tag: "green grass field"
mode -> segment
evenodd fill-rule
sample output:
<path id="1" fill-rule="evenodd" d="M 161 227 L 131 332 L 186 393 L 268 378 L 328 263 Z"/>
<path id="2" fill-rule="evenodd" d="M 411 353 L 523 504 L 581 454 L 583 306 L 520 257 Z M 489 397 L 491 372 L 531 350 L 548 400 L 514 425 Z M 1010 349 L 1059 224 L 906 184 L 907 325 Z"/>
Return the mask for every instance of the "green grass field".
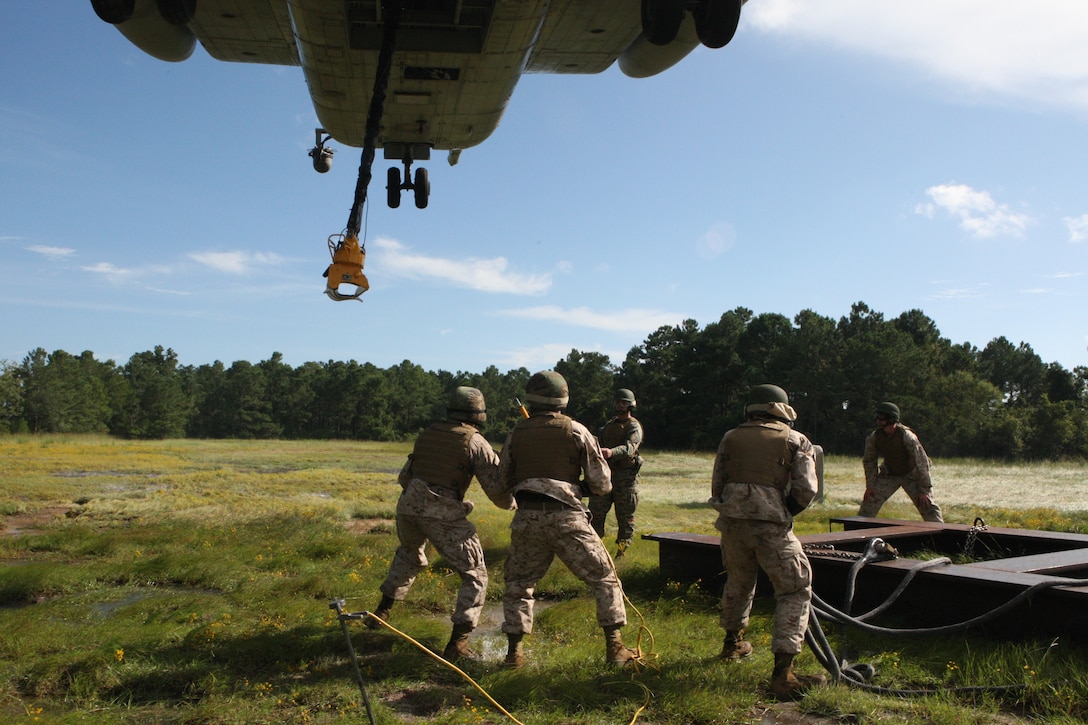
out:
<path id="1" fill-rule="evenodd" d="M 0 664 L 0 721 L 56 723 L 303 723 L 367 722 L 366 710 L 332 601 L 343 598 L 348 612 L 373 608 L 395 547 L 396 476 L 410 445 L 351 442 L 199 441 L 131 442 L 100 437 L 0 437 Z M 560 563 L 540 582 L 537 629 L 525 640 L 530 664 L 518 672 L 502 669 L 501 575 L 511 513 L 493 508 L 474 483 L 475 521 L 484 543 L 491 576 L 487 610 L 472 644 L 485 658 L 464 668 L 475 682 L 521 723 L 901 723 L 1084 722 L 1088 717 L 1088 658 L 1082 645 L 1063 641 L 1000 642 L 970 637 L 896 640 L 826 628 L 834 645 L 847 635 L 855 658 L 877 665 L 877 684 L 891 688 L 937 688 L 941 694 L 914 698 L 875 695 L 839 684 L 818 689 L 799 704 L 776 704 L 766 690 L 772 658 L 768 649 L 773 601 L 758 599 L 749 634 L 757 652 L 741 663 L 721 663 L 716 598 L 699 589 L 668 582 L 658 573 L 656 544 L 639 540 L 617 566 L 631 604 L 625 639 L 647 653 L 642 667 L 617 672 L 603 664 L 604 644 L 587 591 Z M 1080 500 L 1087 468 L 1073 464 L 1010 465 L 958 460 L 934 462 L 935 495 L 950 522 L 970 523 L 978 515 L 992 525 L 1088 532 L 1088 504 Z M 511 723 L 471 682 L 429 657 L 411 640 L 351 622 L 349 627 L 376 722 Z M 714 512 L 706 507 L 712 455 L 648 451 L 638 532 L 675 531 L 713 533 Z M 391 623 L 425 648 L 442 650 L 459 579 L 438 560 L 417 581 L 407 600 L 395 608 Z M 863 487 L 859 459 L 831 458 L 826 462 L 826 500 L 798 518 L 799 533 L 827 531 L 829 517 L 855 514 Z M 884 517 L 918 518 L 901 492 L 883 510 Z M 1013 691 L 962 693 L 956 687 L 1023 685 Z M 797 662 L 804 672 L 819 666 L 807 649 Z"/>

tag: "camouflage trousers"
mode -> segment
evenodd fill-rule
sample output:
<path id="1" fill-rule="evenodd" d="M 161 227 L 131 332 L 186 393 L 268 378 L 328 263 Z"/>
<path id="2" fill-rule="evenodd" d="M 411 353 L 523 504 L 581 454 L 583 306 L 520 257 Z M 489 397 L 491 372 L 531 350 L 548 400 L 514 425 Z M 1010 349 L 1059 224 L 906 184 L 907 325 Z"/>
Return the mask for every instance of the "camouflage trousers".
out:
<path id="1" fill-rule="evenodd" d="M 798 654 L 801 650 L 808 622 L 812 594 L 810 565 L 799 540 L 792 530 L 792 525 L 764 521 L 720 517 L 716 525 L 721 532 L 721 552 L 727 576 L 723 593 L 720 620 L 721 626 L 728 631 L 738 631 L 747 628 L 757 581 L 758 570 L 762 568 L 772 584 L 776 602 L 771 647 L 773 653 Z"/>
<path id="2" fill-rule="evenodd" d="M 939 505 L 931 500 L 928 508 L 918 500 L 922 492 L 917 481 L 910 476 L 877 475 L 872 486 L 866 488 L 859 511 L 857 516 L 875 517 L 888 499 L 900 488 L 906 493 L 924 520 L 932 522 L 943 522 L 943 517 Z"/>
<path id="3" fill-rule="evenodd" d="M 590 588 L 595 598 L 597 623 L 602 627 L 627 624 L 621 585 L 603 543 L 591 527 L 583 510 L 571 508 L 563 511 L 517 510 L 511 524 L 511 539 L 504 571 L 505 588 L 503 602 L 504 620 L 502 631 L 509 634 L 531 633 L 533 626 L 534 589 L 537 583 L 547 572 L 555 557 L 559 558 L 573 574 Z"/>
<path id="4" fill-rule="evenodd" d="M 632 479 L 624 480 L 613 479 L 613 490 L 607 495 L 590 495 L 589 500 L 589 507 L 592 517 L 592 526 L 599 537 L 603 538 L 608 514 L 614 503 L 618 529 L 616 543 L 633 541 L 635 522 L 635 514 L 639 501 L 638 476 Z"/>
<path id="5" fill-rule="evenodd" d="M 449 520 L 415 515 L 397 514 L 397 531 L 400 542 L 386 579 L 379 588 L 383 594 L 399 602 L 406 596 L 419 572 L 429 565 L 424 549 L 429 540 L 449 566 L 459 573 L 462 581 L 458 594 L 455 610 L 451 618 L 453 623 L 476 626 L 486 597 L 488 578 L 482 547 L 474 525 L 465 518 Z"/>

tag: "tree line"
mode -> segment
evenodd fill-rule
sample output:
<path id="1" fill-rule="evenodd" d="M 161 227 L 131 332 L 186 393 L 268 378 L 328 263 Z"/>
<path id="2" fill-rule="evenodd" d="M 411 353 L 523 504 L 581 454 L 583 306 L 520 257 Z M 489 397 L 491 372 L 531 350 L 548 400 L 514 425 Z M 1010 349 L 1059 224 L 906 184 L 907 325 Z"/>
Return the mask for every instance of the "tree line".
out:
<path id="1" fill-rule="evenodd" d="M 617 363 L 602 353 L 573 350 L 553 366 L 570 383 L 570 414 L 595 430 L 611 416 L 614 389 L 634 389 L 649 448 L 712 451 L 725 431 L 742 420 L 745 397 L 751 386 L 768 382 L 785 387 L 799 416 L 795 426 L 830 453 L 860 455 L 864 436 L 873 425 L 873 406 L 880 400 L 895 401 L 903 411 L 903 422 L 918 432 L 930 455 L 1025 460 L 1085 459 L 1088 455 L 1088 367 L 1044 363 L 1028 344 L 997 337 L 980 350 L 969 343 L 953 344 L 921 310 L 910 310 L 891 320 L 859 301 L 838 321 L 805 309 L 793 318 L 738 307 L 702 328 L 693 320 L 658 328 Z M 408 439 L 443 414 L 447 398 L 458 385 L 478 387 L 489 405 L 485 435 L 499 442 L 520 416 L 516 404 L 532 372 L 523 367 L 501 373 L 494 365 L 479 373 L 428 371 L 407 360 L 388 369 L 354 361 L 308 362 L 292 368 L 275 352 L 265 361 L 179 365 L 175 351 L 161 347 L 134 355 L 123 365 L 95 359 L 94 354 L 34 349 L 19 364 L 0 360 L 0 433 L 102 433 L 144 440 L 176 437 L 395 440 Z"/>

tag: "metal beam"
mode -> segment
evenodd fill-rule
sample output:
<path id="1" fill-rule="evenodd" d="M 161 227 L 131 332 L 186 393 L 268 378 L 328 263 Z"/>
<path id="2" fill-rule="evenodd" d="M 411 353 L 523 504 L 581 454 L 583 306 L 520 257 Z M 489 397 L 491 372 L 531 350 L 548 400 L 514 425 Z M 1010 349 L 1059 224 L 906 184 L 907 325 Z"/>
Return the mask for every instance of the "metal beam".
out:
<path id="1" fill-rule="evenodd" d="M 1047 584 L 1023 604 L 981 627 L 990 635 L 1006 638 L 1067 636 L 1088 643 L 1088 618 L 1082 616 L 1088 606 L 1088 535 L 860 517 L 831 518 L 830 525 L 842 525 L 844 530 L 800 536 L 813 570 L 813 590 L 824 601 L 842 608 L 847 590 L 855 592 L 850 608 L 858 615 L 882 604 L 910 572 L 924 560 L 947 557 L 954 562 L 921 570 L 897 600 L 879 617 L 897 627 L 922 628 L 951 624 L 987 614 L 1035 584 Z M 664 577 L 720 592 L 726 576 L 721 560 L 718 536 L 675 532 L 642 535 L 659 544 L 659 567 Z M 898 559 L 868 563 L 851 573 L 871 539 L 879 537 L 899 551 Z M 769 584 L 762 579 L 759 591 L 769 593 Z"/>

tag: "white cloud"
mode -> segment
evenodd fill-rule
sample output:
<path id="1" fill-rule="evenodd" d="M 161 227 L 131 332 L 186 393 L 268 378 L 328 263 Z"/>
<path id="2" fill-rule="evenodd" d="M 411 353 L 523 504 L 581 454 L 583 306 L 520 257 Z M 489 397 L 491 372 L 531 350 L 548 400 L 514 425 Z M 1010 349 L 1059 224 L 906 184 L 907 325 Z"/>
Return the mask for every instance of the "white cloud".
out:
<path id="1" fill-rule="evenodd" d="M 149 291 L 168 295 L 183 296 L 189 296 L 193 293 L 187 291 L 167 289 L 148 286 L 144 288 Z"/>
<path id="2" fill-rule="evenodd" d="M 34 252 L 55 260 L 64 258 L 72 255 L 76 253 L 76 249 L 41 245 L 33 245 L 25 248 L 29 251 Z"/>
<path id="3" fill-rule="evenodd" d="M 383 251 L 375 263 L 384 271 L 413 279 L 428 278 L 449 282 L 462 287 L 484 292 L 529 295 L 541 295 L 551 288 L 552 281 L 551 274 L 523 274 L 510 271 L 508 260 L 502 256 L 489 259 L 468 258 L 460 260 L 426 256 L 412 253 L 401 243 L 387 239 L 378 239 L 373 243 Z"/>
<path id="4" fill-rule="evenodd" d="M 1088 239 L 1088 213 L 1077 217 L 1067 217 L 1063 220 L 1068 228 L 1070 235 L 1070 241 L 1074 243 L 1078 243 Z"/>
<path id="5" fill-rule="evenodd" d="M 1030 220 L 1029 216 L 1012 212 L 1006 205 L 997 203 L 988 192 L 976 190 L 966 185 L 958 184 L 947 184 L 930 187 L 925 191 L 931 202 L 917 205 L 915 212 L 933 218 L 938 211 L 943 211 L 958 219 L 961 227 L 978 238 L 988 238 L 1000 235 L 1022 236 Z"/>
<path id="6" fill-rule="evenodd" d="M 166 290 L 149 286 L 147 281 L 156 281 L 172 275 L 174 270 L 164 265 L 152 265 L 139 268 L 120 268 L 108 262 L 100 262 L 94 265 L 81 267 L 82 270 L 105 277 L 111 284 L 120 285 L 133 285 L 141 289 L 158 292 L 168 292 L 172 294 L 186 294 L 188 293 Z"/>
<path id="7" fill-rule="evenodd" d="M 231 274 L 242 275 L 251 273 L 257 265 L 263 267 L 280 265 L 283 261 L 282 257 L 276 254 L 247 252 L 243 251 L 234 251 L 230 252 L 204 252 L 187 254 L 189 258 L 214 270 Z"/>
<path id="8" fill-rule="evenodd" d="M 112 264 L 107 262 L 100 262 L 94 265 L 81 267 L 83 270 L 93 273 L 103 275 L 112 283 L 122 283 L 136 275 L 138 271 L 131 269 L 119 268 Z"/>
<path id="9" fill-rule="evenodd" d="M 736 239 L 736 231 L 731 224 L 724 222 L 719 222 L 714 225 L 697 240 L 696 248 L 698 256 L 704 259 L 710 259 L 718 256 L 734 246 Z"/>
<path id="10" fill-rule="evenodd" d="M 971 287 L 951 287 L 940 290 L 929 295 L 927 299 L 942 300 L 956 300 L 975 299 L 984 297 L 988 294 L 987 289 L 988 285 L 983 283 L 975 285 Z"/>
<path id="11" fill-rule="evenodd" d="M 558 322 L 570 325 L 623 333 L 636 332 L 650 332 L 664 325 L 675 325 L 684 318 L 681 314 L 635 308 L 613 312 L 596 312 L 584 307 L 566 309 L 558 306 L 551 305 L 500 311 L 500 315 L 544 321 Z"/>
<path id="12" fill-rule="evenodd" d="M 745 4 L 744 19 L 750 29 L 834 45 L 846 50 L 887 59 L 921 69 L 961 88 L 1088 110 L 1088 4 L 1082 0 L 1038 0 L 1030 4 L 987 0 L 822 0 L 761 0 Z"/>
<path id="13" fill-rule="evenodd" d="M 576 344 L 550 343 L 544 345 L 508 350 L 496 356 L 505 364 L 514 368 L 525 367 L 533 371 L 544 369 L 549 369 L 559 360 L 564 359 L 572 349 L 579 349 Z"/>

